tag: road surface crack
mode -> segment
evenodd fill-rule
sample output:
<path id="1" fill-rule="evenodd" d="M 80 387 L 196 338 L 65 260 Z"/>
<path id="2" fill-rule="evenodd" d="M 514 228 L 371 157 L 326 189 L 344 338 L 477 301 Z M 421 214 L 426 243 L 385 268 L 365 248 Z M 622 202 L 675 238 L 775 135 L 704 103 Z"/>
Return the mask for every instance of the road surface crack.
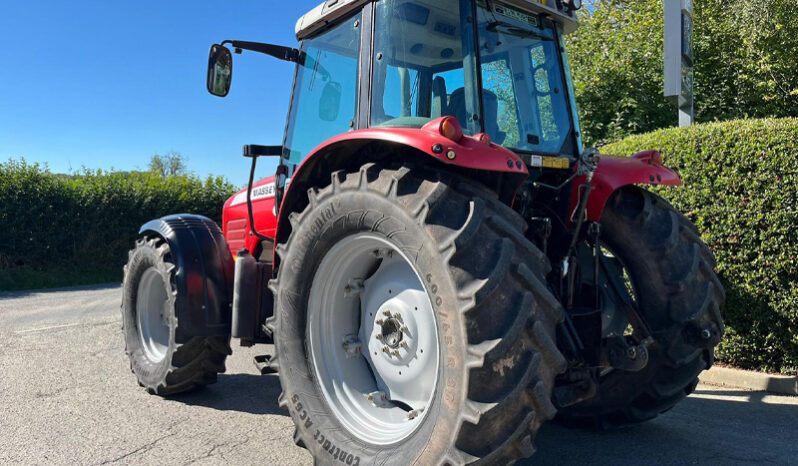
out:
<path id="1" fill-rule="evenodd" d="M 182 464 L 182 466 L 187 466 L 196 463 L 201 460 L 217 456 L 222 459 L 226 460 L 225 454 L 230 452 L 243 445 L 251 441 L 251 435 L 254 431 L 254 428 L 242 434 L 243 438 L 233 442 L 224 442 L 215 444 L 212 448 L 199 457 L 193 458 Z"/>
<path id="2" fill-rule="evenodd" d="M 103 465 L 115 463 L 130 456 L 140 453 L 145 453 L 153 449 L 160 442 L 178 434 L 178 432 L 169 432 L 177 426 L 186 420 L 181 420 L 170 425 L 165 429 L 168 433 L 156 439 L 151 442 L 137 448 L 113 459 L 104 461 L 98 465 Z"/>

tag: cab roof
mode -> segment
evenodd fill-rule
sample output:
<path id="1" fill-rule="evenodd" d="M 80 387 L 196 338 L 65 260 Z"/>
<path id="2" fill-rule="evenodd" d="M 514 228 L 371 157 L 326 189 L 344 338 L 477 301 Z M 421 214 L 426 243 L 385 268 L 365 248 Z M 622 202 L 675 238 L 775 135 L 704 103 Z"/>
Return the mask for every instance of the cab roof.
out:
<path id="1" fill-rule="evenodd" d="M 302 40 L 317 31 L 358 9 L 371 0 L 327 0 L 304 15 L 297 21 L 295 31 L 298 40 Z M 565 33 L 569 33 L 577 29 L 578 23 L 575 12 L 567 12 L 558 8 L 554 0 L 504 0 L 500 3 L 534 13 L 548 13 L 552 19 L 562 24 Z M 413 0 L 417 3 L 423 4 L 428 3 L 435 4 L 438 0 Z M 546 5 L 550 3 L 555 5 Z"/>

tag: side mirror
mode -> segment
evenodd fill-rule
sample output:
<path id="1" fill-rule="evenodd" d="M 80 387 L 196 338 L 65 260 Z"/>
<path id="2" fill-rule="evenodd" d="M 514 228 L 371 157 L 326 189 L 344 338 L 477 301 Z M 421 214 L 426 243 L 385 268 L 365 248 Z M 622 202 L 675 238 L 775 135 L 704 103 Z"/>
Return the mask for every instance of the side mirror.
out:
<path id="1" fill-rule="evenodd" d="M 210 47 L 207 77 L 207 91 L 215 96 L 224 97 L 229 93 L 232 77 L 232 55 L 229 49 L 219 44 L 215 44 Z"/>
<path id="2" fill-rule="evenodd" d="M 336 120 L 339 114 L 342 94 L 342 88 L 341 83 L 330 81 L 325 86 L 322 92 L 319 105 L 319 116 L 321 120 L 331 122 Z"/>

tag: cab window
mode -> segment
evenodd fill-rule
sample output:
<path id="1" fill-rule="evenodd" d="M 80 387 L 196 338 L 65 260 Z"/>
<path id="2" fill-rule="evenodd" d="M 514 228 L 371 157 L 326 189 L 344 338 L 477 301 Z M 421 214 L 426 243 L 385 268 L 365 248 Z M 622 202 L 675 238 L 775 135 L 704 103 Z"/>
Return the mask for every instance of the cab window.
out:
<path id="1" fill-rule="evenodd" d="M 299 164 L 315 148 L 328 139 L 352 129 L 356 115 L 358 71 L 358 61 L 360 46 L 360 14 L 331 29 L 314 38 L 303 41 L 301 45 L 302 55 L 297 70 L 285 143 L 284 157 L 294 164 Z"/>
<path id="2" fill-rule="evenodd" d="M 461 28 L 460 2 L 437 3 L 402 0 L 384 0 L 377 3 L 375 22 L 372 92 L 371 126 L 420 127 L 432 119 L 447 115 L 458 117 L 463 124 L 471 121 L 476 109 L 470 109 L 466 102 L 468 95 L 464 90 L 467 77 L 464 68 L 464 43 Z M 468 134 L 467 123 L 465 129 Z"/>

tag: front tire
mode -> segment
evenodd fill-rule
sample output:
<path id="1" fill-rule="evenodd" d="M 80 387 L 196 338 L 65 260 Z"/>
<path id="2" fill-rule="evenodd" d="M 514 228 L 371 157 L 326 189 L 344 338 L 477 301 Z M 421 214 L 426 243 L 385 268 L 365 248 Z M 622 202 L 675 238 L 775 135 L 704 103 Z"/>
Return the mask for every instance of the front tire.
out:
<path id="1" fill-rule="evenodd" d="M 601 240 L 616 254 L 628 271 L 636 296 L 638 308 L 650 329 L 655 342 L 649 349 L 648 365 L 639 372 L 612 371 L 600 378 L 597 396 L 559 411 L 559 419 L 567 424 L 580 427 L 603 428 L 647 421 L 670 409 L 694 390 L 701 372 L 710 368 L 714 361 L 714 348 L 723 336 L 724 326 L 720 312 L 725 299 L 724 290 L 715 273 L 715 259 L 692 223 L 660 197 L 638 187 L 625 187 L 615 193 L 607 204 L 601 219 Z"/>
<path id="2" fill-rule="evenodd" d="M 176 267 L 172 260 L 169 246 L 163 238 L 157 236 L 145 237 L 136 242 L 136 247 L 130 251 L 128 262 L 124 269 L 123 298 L 121 309 L 126 353 L 130 360 L 130 366 L 138 381 L 150 394 L 170 395 L 217 382 L 217 373 L 225 372 L 225 358 L 232 353 L 229 337 L 194 337 L 184 344 L 177 344 L 175 337 L 177 326 L 176 305 L 179 298 L 176 290 L 175 279 Z"/>
<path id="3" fill-rule="evenodd" d="M 295 442 L 309 449 L 318 464 L 503 464 L 533 454 L 532 440 L 539 426 L 557 412 L 549 399 L 555 376 L 564 370 L 566 362 L 554 344 L 554 327 L 562 318 L 562 308 L 544 283 L 550 267 L 545 256 L 523 236 L 524 222 L 510 209 L 498 202 L 487 190 L 455 176 L 425 171 L 423 175 L 405 167 L 393 171 L 370 163 L 355 173 L 335 172 L 330 185 L 319 191 L 310 189 L 308 208 L 290 217 L 293 230 L 287 242 L 276 248 L 282 262 L 271 286 L 276 299 L 274 317 L 267 321 L 275 340 L 274 368 L 278 368 L 283 392 L 278 402 L 289 411 L 296 425 Z M 425 346 L 427 354 L 416 353 L 396 366 L 388 366 L 389 357 L 372 344 L 379 331 L 391 357 L 398 359 Z M 408 334 L 390 333 L 397 327 L 375 320 L 390 307 L 382 321 L 400 313 L 398 323 L 408 322 Z M 411 385 L 391 386 L 405 368 L 415 374 L 419 389 L 413 393 Z M 412 338 L 406 349 L 390 344 Z M 428 305 L 430 319 L 411 315 L 424 312 Z M 393 367 L 397 374 L 385 374 L 385 367 Z M 398 400 L 391 401 L 391 393 L 399 393 Z"/>

